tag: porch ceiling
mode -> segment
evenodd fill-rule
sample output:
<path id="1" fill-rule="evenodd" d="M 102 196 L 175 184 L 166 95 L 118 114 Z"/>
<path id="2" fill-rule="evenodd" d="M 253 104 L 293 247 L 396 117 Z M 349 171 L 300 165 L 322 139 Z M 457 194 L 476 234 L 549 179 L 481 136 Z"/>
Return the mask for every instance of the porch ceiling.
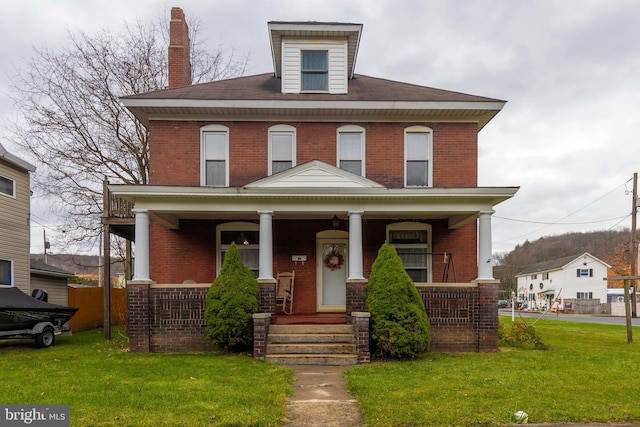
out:
<path id="1" fill-rule="evenodd" d="M 502 187 L 399 189 L 375 188 L 344 189 L 326 188 L 231 188 L 109 185 L 113 194 L 135 204 L 135 209 L 147 210 L 152 219 L 169 228 L 179 228 L 179 219 L 257 220 L 259 211 L 272 211 L 275 219 L 330 219 L 335 215 L 346 221 L 349 212 L 362 211 L 364 219 L 446 219 L 450 228 L 457 228 L 476 219 L 479 212 L 492 210 L 494 206 L 512 197 L 517 191 L 518 187 Z"/>

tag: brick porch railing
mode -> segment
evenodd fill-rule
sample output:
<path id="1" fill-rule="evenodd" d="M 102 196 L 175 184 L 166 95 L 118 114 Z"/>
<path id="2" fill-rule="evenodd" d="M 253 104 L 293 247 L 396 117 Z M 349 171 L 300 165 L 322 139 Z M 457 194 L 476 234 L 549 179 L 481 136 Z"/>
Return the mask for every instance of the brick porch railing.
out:
<path id="1" fill-rule="evenodd" d="M 160 284 L 134 281 L 128 284 L 129 328 L 130 352 L 167 352 L 207 351 L 212 348 L 206 338 L 206 325 L 204 319 L 205 298 L 210 284 Z M 431 326 L 431 352 L 489 352 L 498 350 L 498 316 L 497 311 L 498 281 L 453 284 L 449 283 L 422 285 L 417 288 L 425 305 Z M 360 362 L 366 362 L 369 358 L 369 318 L 365 308 L 366 285 L 360 282 L 347 285 L 347 302 L 350 322 L 354 327 Z M 256 335 L 259 344 L 254 351 L 255 357 L 263 357 L 260 348 L 268 333 L 268 325 L 275 320 L 275 283 L 261 283 L 259 290 L 260 317 L 255 318 L 254 328 L 258 327 Z"/>

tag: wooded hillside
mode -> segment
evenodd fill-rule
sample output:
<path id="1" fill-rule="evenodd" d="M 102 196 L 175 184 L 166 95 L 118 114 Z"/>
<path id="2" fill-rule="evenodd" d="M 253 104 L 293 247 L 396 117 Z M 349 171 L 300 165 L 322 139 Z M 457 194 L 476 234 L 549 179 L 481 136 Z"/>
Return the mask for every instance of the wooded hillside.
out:
<path id="1" fill-rule="evenodd" d="M 495 256 L 494 277 L 501 280 L 501 288 L 507 296 L 511 289 L 515 289 L 516 283 L 515 275 L 527 266 L 537 263 L 575 255 L 578 256 L 587 252 L 611 265 L 610 275 L 624 275 L 629 274 L 630 229 L 616 231 L 611 230 L 582 233 L 569 233 L 561 235 L 543 237 L 532 242 L 526 241 L 521 245 L 516 246 L 513 251 Z"/>

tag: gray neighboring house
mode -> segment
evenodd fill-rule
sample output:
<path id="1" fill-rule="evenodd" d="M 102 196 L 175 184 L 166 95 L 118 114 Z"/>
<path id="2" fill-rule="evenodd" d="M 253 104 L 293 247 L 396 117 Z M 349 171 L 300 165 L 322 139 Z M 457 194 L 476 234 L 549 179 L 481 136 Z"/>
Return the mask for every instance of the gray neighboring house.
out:
<path id="1" fill-rule="evenodd" d="M 10 153 L 0 143 L 0 286 L 15 286 L 26 293 L 30 293 L 30 190 L 30 174 L 36 170 L 35 166 L 20 158 Z"/>
<path id="2" fill-rule="evenodd" d="M 31 293 L 35 289 L 42 289 L 46 291 L 48 295 L 48 302 L 55 304 L 68 306 L 68 291 L 67 280 L 75 275 L 53 266 L 46 264 L 42 261 L 31 259 Z"/>

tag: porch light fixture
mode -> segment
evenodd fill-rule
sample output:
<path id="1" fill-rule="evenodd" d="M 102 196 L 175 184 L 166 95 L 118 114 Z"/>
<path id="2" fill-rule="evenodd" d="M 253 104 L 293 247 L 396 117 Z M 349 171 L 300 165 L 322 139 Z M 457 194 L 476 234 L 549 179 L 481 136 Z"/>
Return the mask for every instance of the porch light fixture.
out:
<path id="1" fill-rule="evenodd" d="M 332 219 L 332 223 L 333 229 L 337 229 L 338 228 L 340 224 L 340 219 L 336 216 L 338 215 L 334 215 L 334 217 Z"/>
<path id="2" fill-rule="evenodd" d="M 244 234 L 245 233 L 240 233 L 239 239 L 241 244 L 245 246 L 249 245 L 249 241 L 248 240 Z"/>

